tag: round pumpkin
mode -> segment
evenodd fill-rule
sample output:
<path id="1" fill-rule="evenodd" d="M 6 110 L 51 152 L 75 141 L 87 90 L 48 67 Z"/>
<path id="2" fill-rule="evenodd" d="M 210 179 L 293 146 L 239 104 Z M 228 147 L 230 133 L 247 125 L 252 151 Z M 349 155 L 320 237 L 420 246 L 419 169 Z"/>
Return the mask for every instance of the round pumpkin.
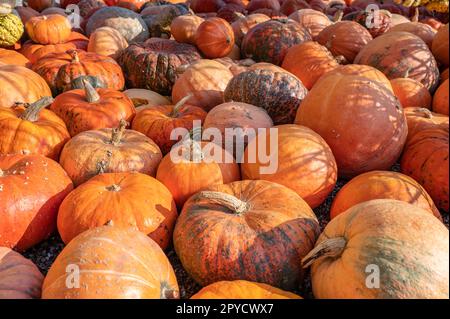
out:
<path id="1" fill-rule="evenodd" d="M 140 14 L 143 18 L 149 30 L 150 38 L 154 38 L 154 37 L 167 39 L 171 37 L 171 33 L 170 26 L 173 19 L 177 16 L 183 15 L 191 13 L 191 12 L 186 4 L 171 4 L 163 1 L 163 2 L 150 3 L 142 10 Z"/>
<path id="2" fill-rule="evenodd" d="M 251 181 L 247 180 L 211 187 L 194 195 L 185 204 L 174 229 L 174 248 L 184 268 L 193 279 L 203 286 L 219 281 L 245 280 L 264 283 L 286 290 L 297 288 L 302 276 L 299 260 L 309 252 L 319 233 L 319 225 L 317 219 L 309 206 L 293 191 L 284 186 L 266 181 Z"/>
<path id="3" fill-rule="evenodd" d="M 312 9 L 305 8 L 305 9 L 298 10 L 289 15 L 289 19 L 291 19 L 297 22 L 301 25 L 308 30 L 311 35 L 313 40 L 315 40 L 320 32 L 325 28 L 331 25 L 332 21 L 328 17 L 328 16 L 321 12 L 316 10 Z"/>
<path id="4" fill-rule="evenodd" d="M 141 232 L 133 228 L 124 228 L 108 225 L 88 230 L 76 237 L 64 248 L 50 268 L 44 281 L 42 289 L 42 299 L 174 299 L 179 298 L 179 289 L 174 271 L 169 261 L 157 243 Z M 72 285 L 67 285 L 66 281 L 68 274 L 67 269 L 72 269 L 70 274 L 79 273 L 79 288 L 74 289 Z M 76 285 L 77 281 L 69 283 Z"/>
<path id="5" fill-rule="evenodd" d="M 44 277 L 43 276 L 35 264 L 18 253 L 6 247 L 0 247 L 0 299 L 39 299 L 41 296 L 41 288 Z"/>
<path id="6" fill-rule="evenodd" d="M 50 44 L 57 44 L 66 42 L 69 39 L 72 27 L 67 17 L 57 14 L 51 14 L 49 15 L 42 15 L 30 18 L 27 22 L 25 26 L 27 33 L 32 40 L 36 43 L 43 44 L 43 45 Z"/>
<path id="7" fill-rule="evenodd" d="M 449 23 L 441 27 L 437 32 L 433 40 L 431 49 L 433 54 L 437 61 L 446 67 L 450 66 L 449 65 Z"/>
<path id="8" fill-rule="evenodd" d="M 231 26 L 233 30 L 235 39 L 235 43 L 239 46 L 241 46 L 242 39 L 251 28 L 260 23 L 270 20 L 270 18 L 263 14 L 249 14 L 248 16 L 238 15 L 238 19 L 233 22 Z"/>
<path id="9" fill-rule="evenodd" d="M 319 238 L 314 249 L 302 261 L 304 267 L 312 265 L 311 272 L 313 293 L 316 298 L 344 299 L 348 298 L 363 299 L 395 299 L 448 298 L 449 294 L 448 252 L 449 246 L 448 229 L 436 218 L 422 209 L 408 203 L 394 200 L 378 199 L 356 205 L 332 220 Z"/>
<path id="10" fill-rule="evenodd" d="M 0 48 L 0 66 L 3 65 L 13 65 L 27 67 L 30 65 L 30 62 L 25 56 L 18 52 L 13 50 L 4 49 Z"/>
<path id="11" fill-rule="evenodd" d="M 176 17 L 172 21 L 170 27 L 170 31 L 175 40 L 181 43 L 195 44 L 195 37 L 197 30 L 201 23 L 205 21 L 204 19 L 198 16 L 194 15 L 184 15 Z"/>
<path id="12" fill-rule="evenodd" d="M 89 42 L 87 50 L 89 52 L 94 52 L 101 55 L 113 57 L 113 58 L 122 50 L 127 48 L 128 44 L 125 38 L 116 29 L 109 27 L 100 27 L 93 32 L 89 38 Z"/>
<path id="13" fill-rule="evenodd" d="M 432 42 L 437 32 L 430 26 L 426 24 L 419 22 L 409 22 L 405 23 L 399 24 L 389 29 L 388 32 L 398 32 L 398 31 L 411 33 L 417 36 L 423 40 L 431 50 Z"/>
<path id="14" fill-rule="evenodd" d="M 404 109 L 404 111 L 406 116 L 408 128 L 408 135 L 407 142 L 417 133 L 423 130 L 440 126 L 445 128 L 449 126 L 449 116 L 432 112 L 429 109 L 416 107 L 408 107 Z"/>
<path id="15" fill-rule="evenodd" d="M 73 188 L 72 182 L 60 165 L 54 161 L 41 155 L 21 155 L 0 155 L 0 220 L 0 246 L 8 247 L 18 251 L 23 251 L 48 238 L 56 228 L 57 211 L 62 201 Z"/>
<path id="16" fill-rule="evenodd" d="M 24 32 L 24 25 L 19 17 L 11 13 L 7 14 L 0 14 L 0 47 L 8 47 L 12 46 L 19 41 Z"/>
<path id="17" fill-rule="evenodd" d="M 377 37 L 391 29 L 392 25 L 392 16 L 390 12 L 386 10 L 373 11 L 368 8 L 357 12 L 355 17 L 353 20 L 366 28 L 372 36 L 373 38 Z"/>
<path id="18" fill-rule="evenodd" d="M 230 53 L 234 45 L 234 32 L 230 25 L 226 20 L 216 17 L 214 18 L 210 18 L 201 23 L 196 31 L 195 42 L 197 46 L 206 58 L 218 58 L 226 56 Z"/>
<path id="19" fill-rule="evenodd" d="M 39 12 L 40 12 L 47 8 L 52 7 L 54 0 L 27 0 L 27 5 L 31 8 Z"/>
<path id="20" fill-rule="evenodd" d="M 235 280 L 233 281 L 221 281 L 213 283 L 203 288 L 191 297 L 191 299 L 302 299 L 300 296 L 271 286 L 266 284 L 242 280 Z"/>
<path id="21" fill-rule="evenodd" d="M 340 176 L 347 178 L 372 170 L 387 170 L 395 163 L 402 151 L 408 132 L 406 120 L 402 107 L 392 92 L 379 83 L 360 76 L 334 74 L 322 79 L 316 84 L 303 101 L 301 106 L 298 110 L 295 123 L 309 127 L 323 137 L 332 150 L 337 162 Z"/>
<path id="22" fill-rule="evenodd" d="M 395 95 L 399 100 L 401 104 L 404 108 L 409 107 L 417 107 L 430 108 L 431 104 L 432 98 L 427 88 L 421 83 L 413 79 L 407 78 L 397 78 L 390 81 Z"/>
<path id="23" fill-rule="evenodd" d="M 140 89 L 129 89 L 122 92 L 126 95 L 131 99 L 135 107 L 137 112 L 144 109 L 149 107 L 162 105 L 166 105 L 171 103 L 170 99 L 150 90 Z"/>
<path id="24" fill-rule="evenodd" d="M 435 93 L 433 97 L 432 106 L 432 110 L 437 113 L 443 114 L 448 116 L 449 114 L 449 79 L 446 79 L 438 88 Z"/>

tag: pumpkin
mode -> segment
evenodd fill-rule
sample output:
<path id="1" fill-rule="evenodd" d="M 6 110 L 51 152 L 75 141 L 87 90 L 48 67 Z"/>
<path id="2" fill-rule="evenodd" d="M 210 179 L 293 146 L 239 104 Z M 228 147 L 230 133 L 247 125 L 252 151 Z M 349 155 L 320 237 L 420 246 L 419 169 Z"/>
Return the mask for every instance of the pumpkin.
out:
<path id="1" fill-rule="evenodd" d="M 103 7 L 107 6 L 103 0 L 80 0 L 80 1 L 77 5 L 79 9 L 80 15 L 82 17 L 86 19 L 90 16 L 97 10 Z M 83 21 L 87 22 L 86 20 Z"/>
<path id="2" fill-rule="evenodd" d="M 121 119 L 131 122 L 136 112 L 133 103 L 124 93 L 109 89 L 100 88 L 96 89 L 86 80 L 84 83 L 85 88 L 67 91 L 57 96 L 51 106 L 50 109 L 63 119 L 67 126 L 71 136 L 74 136 L 82 132 L 96 129 L 117 127 Z"/>
<path id="3" fill-rule="evenodd" d="M 43 44 L 43 45 L 50 44 L 57 44 L 66 42 L 69 39 L 71 31 L 71 24 L 67 18 L 58 14 L 52 14 L 48 15 L 42 15 L 30 18 L 27 22 L 25 26 L 27 33 L 32 40 L 36 43 Z"/>
<path id="4" fill-rule="evenodd" d="M 140 13 L 148 27 L 149 31 L 150 38 L 154 37 L 163 38 L 167 39 L 171 37 L 171 33 L 170 26 L 173 19 L 178 16 L 190 13 L 191 12 L 186 4 L 173 4 L 162 2 L 162 4 L 157 2 L 153 4 L 149 3 L 144 10 Z"/>
<path id="5" fill-rule="evenodd" d="M 284 0 L 281 5 L 280 12 L 280 13 L 285 15 L 288 16 L 297 11 L 303 9 L 307 9 L 311 8 L 307 1 L 303 0 Z"/>
<path id="6" fill-rule="evenodd" d="M 46 96 L 51 96 L 51 91 L 44 79 L 37 74 L 26 67 L 13 65 L 0 65 L 0 107 L 12 107 L 16 102 L 31 103 L 35 102 L 39 99 Z"/>
<path id="7" fill-rule="evenodd" d="M 101 7 L 90 16 L 85 28 L 87 36 L 89 36 L 97 29 L 105 26 L 114 28 L 126 39 L 128 43 L 145 41 L 149 36 L 149 31 L 147 26 L 140 15 L 128 9 L 114 6 L 115 7 Z"/>
<path id="8" fill-rule="evenodd" d="M 402 151 L 408 132 L 406 120 L 402 107 L 392 92 L 379 83 L 360 76 L 335 74 L 319 80 L 303 101 L 301 106 L 298 110 L 295 123 L 309 127 L 323 137 L 332 150 L 337 162 L 340 176 L 345 178 L 352 177 L 371 170 L 387 170 L 395 163 Z"/>
<path id="9" fill-rule="evenodd" d="M 243 4 L 231 3 L 227 3 L 226 5 L 219 9 L 217 13 L 217 17 L 225 20 L 231 24 L 234 21 L 240 18 L 241 17 L 235 13 L 239 13 L 244 14 L 246 13 L 246 9 L 244 5 Z"/>
<path id="10" fill-rule="evenodd" d="M 215 143 L 199 142 L 188 140 L 182 142 L 173 148 L 162 160 L 158 168 L 156 178 L 164 184 L 169 189 L 173 196 L 178 208 L 181 209 L 188 198 L 197 192 L 213 185 L 224 184 L 240 180 L 239 166 L 234 160 L 233 156 Z"/>
<path id="11" fill-rule="evenodd" d="M 303 276 L 299 261 L 312 248 L 319 233 L 319 225 L 317 219 L 309 206 L 293 191 L 284 186 L 266 181 L 255 181 L 245 180 L 211 187 L 194 195 L 185 204 L 174 229 L 174 247 L 183 267 L 194 280 L 203 286 L 219 281 L 245 280 L 265 283 L 282 289 L 289 290 L 296 288 Z"/>
<path id="12" fill-rule="evenodd" d="M 71 81 L 81 75 L 90 75 L 96 77 L 110 89 L 115 90 L 121 90 L 124 86 L 124 77 L 121 68 L 114 59 L 94 53 L 77 50 L 69 50 L 65 52 L 56 52 L 47 54 L 35 63 L 32 68 L 35 72 L 42 76 L 55 94 L 66 91 L 71 89 Z"/>
<path id="13" fill-rule="evenodd" d="M 437 113 L 443 114 L 448 116 L 449 114 L 449 79 L 446 79 L 438 88 L 435 93 L 433 97 L 432 108 L 433 111 Z"/>
<path id="14" fill-rule="evenodd" d="M 446 68 L 445 70 L 441 72 L 440 77 L 440 83 L 444 82 L 445 80 L 449 78 L 449 68 Z"/>
<path id="15" fill-rule="evenodd" d="M 131 99 L 135 107 L 137 112 L 138 112 L 149 107 L 162 105 L 166 105 L 171 103 L 170 99 L 167 98 L 153 91 L 142 89 L 129 89 L 122 92 L 126 95 Z"/>
<path id="16" fill-rule="evenodd" d="M 436 60 L 444 66 L 447 67 L 449 66 L 449 23 L 441 27 L 437 32 L 434 38 L 433 38 L 431 50 Z"/>
<path id="17" fill-rule="evenodd" d="M 59 162 L 72 180 L 75 186 L 82 184 L 98 174 L 105 173 L 138 172 L 154 176 L 156 175 L 156 169 L 162 157 L 159 147 L 149 138 L 138 132 L 131 130 L 126 130 L 127 121 L 121 120 L 119 127 L 113 129 L 103 128 L 105 129 L 85 131 L 79 134 L 66 143 L 61 153 Z M 78 151 L 83 147 L 83 152 Z"/>
<path id="18" fill-rule="evenodd" d="M 352 20 L 358 23 L 367 29 L 373 38 L 375 38 L 391 29 L 392 25 L 391 16 L 392 18 L 391 12 L 384 10 L 379 10 L 375 13 L 369 9 L 364 8 L 364 10 L 355 13 L 355 17 Z"/>
<path id="19" fill-rule="evenodd" d="M 437 31 L 428 25 L 420 22 L 407 22 L 409 23 L 405 23 L 399 24 L 391 28 L 388 32 L 408 32 L 413 34 L 417 36 L 423 40 L 431 50 L 432 42 L 433 40 L 437 32 Z"/>
<path id="20" fill-rule="evenodd" d="M 233 22 L 231 26 L 233 30 L 235 39 L 235 43 L 240 46 L 243 38 L 248 31 L 254 26 L 260 23 L 270 20 L 270 18 L 263 14 L 250 14 L 247 16 L 237 14 L 238 19 Z"/>
<path id="21" fill-rule="evenodd" d="M 40 154 L 56 160 L 59 158 L 60 151 L 69 138 L 67 129 L 64 123 L 59 117 L 49 110 L 45 109 L 52 101 L 52 97 L 45 97 L 31 104 L 25 103 L 19 103 L 12 107 L 0 107 L 0 130 L 1 134 L 0 141 L 0 154 Z"/>
<path id="22" fill-rule="evenodd" d="M 233 75 L 229 69 L 219 62 L 212 60 L 202 59 L 189 65 L 185 71 L 181 74 L 174 84 L 172 92 L 172 99 L 175 104 L 187 95 L 192 94 L 192 97 L 186 102 L 189 104 L 195 105 L 200 107 L 207 111 L 224 102 L 224 92 L 229 82 L 233 77 Z"/>
<path id="23" fill-rule="evenodd" d="M 389 199 L 403 201 L 414 205 L 423 209 L 429 213 L 434 215 L 441 220 L 441 215 L 435 206 L 431 198 L 422 186 L 413 179 L 401 173 L 388 171 L 372 171 L 357 176 L 351 180 L 340 189 L 333 200 L 330 212 L 330 218 L 332 219 L 343 213 L 348 209 L 360 203 L 375 199 Z"/>
<path id="24" fill-rule="evenodd" d="M 20 18 L 14 14 L 10 13 L 11 14 L 0 14 L 0 47 L 9 47 L 14 45 L 18 41 L 19 41 L 24 31 L 24 26 Z"/>
<path id="25" fill-rule="evenodd" d="M 331 149 L 321 137 L 310 129 L 306 127 L 292 124 L 275 126 L 277 133 L 271 130 L 259 133 L 256 138 L 250 142 L 246 149 L 241 167 L 242 179 L 249 179 L 266 180 L 283 185 L 293 190 L 313 208 L 319 206 L 333 190 L 337 179 L 337 165 Z M 277 144 L 277 150 L 273 149 Z M 265 154 L 262 158 L 260 154 Z"/>
<path id="26" fill-rule="evenodd" d="M 145 109 L 139 112 L 134 119 L 132 125 L 133 130 L 143 133 L 150 138 L 160 147 L 163 154 L 168 153 L 174 144 L 176 144 L 181 138 L 181 136 L 178 140 L 172 139 L 173 130 L 177 128 L 183 128 L 189 131 L 193 128 L 194 121 L 198 121 L 203 122 L 206 116 L 206 112 L 197 106 L 186 104 L 186 102 L 191 96 L 187 96 L 175 105 L 166 104 L 153 106 Z"/>
<path id="27" fill-rule="evenodd" d="M 39 299 L 41 296 L 41 287 L 44 278 L 35 264 L 18 253 L 6 247 L 0 247 L 0 299 Z"/>
<path id="28" fill-rule="evenodd" d="M 332 21 L 322 12 L 307 8 L 305 9 L 298 10 L 289 15 L 289 19 L 291 19 L 297 22 L 302 26 L 308 30 L 312 38 L 312 39 L 316 40 L 317 36 L 323 29 L 332 24 Z"/>
<path id="29" fill-rule="evenodd" d="M 243 38 L 241 46 L 241 51 L 243 56 L 254 60 L 257 62 L 269 62 L 276 65 L 280 65 L 284 58 L 288 49 L 293 46 L 312 39 L 307 29 L 296 22 L 288 19 L 272 19 L 258 24 L 249 30 Z"/>
<path id="30" fill-rule="evenodd" d="M 408 135 L 407 142 L 418 132 L 423 130 L 437 127 L 441 126 L 445 128 L 449 126 L 449 117 L 445 115 L 432 112 L 426 108 L 412 107 L 408 107 L 404 109 L 407 120 L 408 130 Z"/>
<path id="31" fill-rule="evenodd" d="M 233 281 L 221 281 L 213 283 L 203 288 L 191 297 L 191 299 L 302 299 L 300 296 L 271 286 L 266 284 L 241 280 L 235 280 Z"/>
<path id="32" fill-rule="evenodd" d="M 147 0 L 118 0 L 116 4 L 119 7 L 125 8 L 137 12 L 141 11 L 142 7 L 149 1 Z"/>
<path id="33" fill-rule="evenodd" d="M 53 3 L 53 0 L 27 0 L 27 3 L 28 7 L 40 12 L 47 8 L 52 7 Z"/>
<path id="34" fill-rule="evenodd" d="M 202 13 L 217 12 L 221 7 L 225 6 L 225 2 L 222 0 L 190 0 L 190 8 L 196 13 Z"/>
<path id="35" fill-rule="evenodd" d="M 359 53 L 354 62 L 356 64 L 363 64 L 372 66 L 383 72 L 389 79 L 393 79 L 401 77 L 411 78 L 420 82 L 431 91 L 434 91 L 438 83 L 439 73 L 436 62 L 432 54 L 423 40 L 416 36 L 408 32 L 388 32 L 376 38 L 366 45 Z"/>
<path id="36" fill-rule="evenodd" d="M 407 23 L 411 22 L 408 18 L 400 14 L 391 13 L 391 26 L 395 26 L 400 24 Z"/>
<path id="37" fill-rule="evenodd" d="M 151 90 L 164 95 L 170 95 L 174 83 L 178 76 L 176 70 L 180 66 L 197 60 L 201 58 L 200 54 L 194 46 L 165 39 L 159 39 L 155 41 L 137 44 L 132 44 L 120 53 L 117 59 L 122 68 L 126 78 L 128 88 L 142 88 Z"/>
<path id="38" fill-rule="evenodd" d="M 91 35 L 89 39 L 89 44 L 87 50 L 89 52 L 94 52 L 100 55 L 109 56 L 114 58 L 120 51 L 127 48 L 128 44 L 125 38 L 121 35 L 119 31 L 110 27 L 100 27 L 94 31 Z"/>
<path id="39" fill-rule="evenodd" d="M 314 249 L 301 261 L 305 268 L 312 263 L 311 272 L 313 293 L 316 298 L 396 299 L 449 298 L 448 252 L 449 244 L 448 229 L 433 216 L 422 209 L 408 203 L 394 200 L 378 199 L 355 205 L 329 223 L 318 240 Z"/>
<path id="40" fill-rule="evenodd" d="M 133 228 L 124 228 L 108 225 L 88 230 L 76 237 L 64 248 L 50 268 L 44 281 L 42 289 L 42 299 L 154 299 L 158 298 L 165 299 L 172 299 L 179 298 L 179 290 L 174 271 L 169 261 L 157 243 L 141 232 Z M 70 265 L 77 265 L 79 272 L 79 288 L 73 289 L 71 285 L 66 285 L 67 270 Z"/>
<path id="41" fill-rule="evenodd" d="M 222 64 L 230 70 L 233 75 L 233 76 L 241 73 L 245 71 L 247 71 L 249 66 L 254 64 L 254 61 L 250 59 L 239 60 L 241 56 L 237 57 L 234 57 L 233 58 L 231 54 L 229 56 L 222 58 L 215 59 L 215 62 L 216 61 Z M 240 51 L 235 53 L 239 53 L 240 55 Z"/>
<path id="42" fill-rule="evenodd" d="M 324 74 L 334 69 L 339 66 L 339 64 L 327 48 L 316 42 L 308 41 L 289 48 L 281 66 L 299 78 L 305 87 L 310 90 L 319 78 Z"/>
<path id="43" fill-rule="evenodd" d="M 439 30 L 440 27 L 444 25 L 442 22 L 435 18 L 431 17 L 423 17 L 421 18 L 420 18 L 419 22 L 423 23 L 430 26 L 431 27 L 435 30 Z"/>
<path id="44" fill-rule="evenodd" d="M 270 9 L 276 11 L 280 11 L 281 8 L 280 3 L 278 0 L 251 0 L 247 6 L 246 10 L 250 13 L 259 9 Z"/>
<path id="45" fill-rule="evenodd" d="M 195 44 L 195 37 L 197 29 L 204 20 L 204 19 L 195 15 L 183 15 L 177 17 L 173 19 L 171 23 L 170 28 L 171 33 L 175 40 L 181 43 Z"/>
<path id="46" fill-rule="evenodd" d="M 290 73 L 265 69 L 253 69 L 239 74 L 233 77 L 229 82 L 225 90 L 225 101 L 233 101 L 251 104 L 265 109 L 276 125 L 283 124 L 292 123 L 295 117 L 296 112 L 300 104 L 309 91 L 305 88 L 300 80 Z"/>
<path id="47" fill-rule="evenodd" d="M 335 56 L 343 56 L 348 63 L 352 63 L 357 55 L 373 38 L 366 28 L 355 22 L 351 21 L 339 21 L 323 29 L 316 37 L 316 41 L 327 48 Z"/>
<path id="48" fill-rule="evenodd" d="M 4 49 L 0 48 L 0 66 L 3 65 L 13 65 L 26 67 L 29 66 L 30 62 L 25 56 L 17 52 L 12 50 Z"/>
<path id="49" fill-rule="evenodd" d="M 431 104 L 432 98 L 427 88 L 421 83 L 413 79 L 407 78 L 397 78 L 390 81 L 395 95 L 399 100 L 401 104 L 404 108 L 409 107 L 417 107 L 430 108 Z"/>
<path id="50" fill-rule="evenodd" d="M 40 155 L 0 155 L 0 216 L 1 220 L 0 229 L 0 246 L 12 248 L 18 251 L 23 251 L 48 238 L 56 228 L 56 219 L 58 208 L 64 198 L 73 188 L 72 182 L 63 169 L 55 161 Z"/>
<path id="51" fill-rule="evenodd" d="M 208 19 L 201 23 L 196 32 L 195 39 L 196 44 L 205 57 L 210 58 L 219 58 L 228 55 L 231 51 L 234 45 L 234 32 L 230 25 L 226 20 L 217 17 Z"/>
<path id="52" fill-rule="evenodd" d="M 75 5 L 79 3 L 81 1 L 79 0 L 60 0 L 60 5 L 62 8 L 66 8 L 70 5 Z"/>

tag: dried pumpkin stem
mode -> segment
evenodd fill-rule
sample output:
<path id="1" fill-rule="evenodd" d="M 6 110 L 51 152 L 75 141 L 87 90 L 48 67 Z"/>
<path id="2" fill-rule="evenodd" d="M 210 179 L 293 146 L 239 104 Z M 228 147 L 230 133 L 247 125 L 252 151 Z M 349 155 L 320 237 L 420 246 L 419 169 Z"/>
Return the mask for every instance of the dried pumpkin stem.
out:
<path id="1" fill-rule="evenodd" d="M 83 82 L 84 87 L 86 96 L 86 100 L 90 103 L 94 103 L 100 100 L 100 96 L 96 90 L 86 78 L 84 78 L 82 82 Z"/>
<path id="2" fill-rule="evenodd" d="M 163 287 L 161 290 L 161 299 L 178 299 L 179 297 L 179 292 L 173 289 L 168 289 L 170 288 Z"/>
<path id="3" fill-rule="evenodd" d="M 301 262 L 302 262 L 303 268 L 306 268 L 318 260 L 326 257 L 333 258 L 339 257 L 342 253 L 345 247 L 347 242 L 344 237 L 335 237 L 337 238 L 332 238 L 325 240 L 319 244 L 313 249 L 303 258 Z"/>
<path id="4" fill-rule="evenodd" d="M 80 61 L 78 53 L 76 50 L 74 50 L 70 52 L 71 58 L 72 56 L 72 61 L 70 62 L 75 63 L 79 63 Z"/>
<path id="5" fill-rule="evenodd" d="M 128 124 L 128 122 L 123 119 L 121 119 L 117 128 L 113 128 L 112 133 L 111 140 L 111 144 L 115 145 L 113 146 L 118 146 L 120 143 L 124 132 Z"/>
<path id="6" fill-rule="evenodd" d="M 175 104 L 172 111 L 170 115 L 170 117 L 177 117 L 178 115 L 178 113 L 181 107 L 185 105 L 187 102 L 193 95 L 192 93 L 191 93 L 184 97 Z"/>
<path id="7" fill-rule="evenodd" d="M 26 120 L 32 122 L 36 121 L 39 117 L 40 111 L 53 102 L 53 98 L 51 97 L 44 97 L 31 104 L 25 104 L 26 108 L 26 110 L 22 113 L 21 118 L 21 119 Z"/>
<path id="8" fill-rule="evenodd" d="M 423 107 L 417 109 L 418 112 L 422 112 L 423 115 L 428 119 L 429 119 L 433 118 L 433 114 L 432 113 L 429 109 L 425 108 L 421 108 Z"/>
<path id="9" fill-rule="evenodd" d="M 0 170 L 0 177 L 3 177 L 4 176 L 4 172 L 1 168 Z"/>
<path id="10" fill-rule="evenodd" d="M 414 13 L 414 14 L 411 19 L 411 22 L 419 22 L 419 9 L 420 8 L 416 7 Z"/>
<path id="11" fill-rule="evenodd" d="M 333 18 L 333 21 L 336 22 L 340 22 L 342 20 L 344 13 L 344 11 L 342 10 L 338 10 L 335 14 Z"/>
<path id="12" fill-rule="evenodd" d="M 237 19 L 235 20 L 245 18 L 245 15 L 240 12 L 234 11 L 232 15 L 233 15 L 233 18 Z"/>
<path id="13" fill-rule="evenodd" d="M 219 205 L 224 206 L 237 214 L 241 214 L 249 210 L 249 204 L 243 201 L 232 195 L 220 192 L 210 191 L 202 191 L 196 194 L 197 198 L 204 198 L 215 203 Z"/>
<path id="14" fill-rule="evenodd" d="M 108 186 L 105 188 L 109 191 L 117 192 L 121 190 L 121 187 L 119 185 L 115 184 Z"/>

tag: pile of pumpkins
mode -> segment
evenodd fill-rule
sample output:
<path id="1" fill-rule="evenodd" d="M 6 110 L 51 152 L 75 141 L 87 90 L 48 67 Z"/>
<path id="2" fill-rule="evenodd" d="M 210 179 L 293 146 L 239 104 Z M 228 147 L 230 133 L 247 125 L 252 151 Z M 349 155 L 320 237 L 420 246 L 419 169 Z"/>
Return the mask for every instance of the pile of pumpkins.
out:
<path id="1" fill-rule="evenodd" d="M 313 293 L 316 298 L 449 298 L 449 232 L 440 215 L 449 213 L 449 34 L 448 13 L 432 12 L 423 7 L 413 10 L 391 1 L 359 0 L 194 0 L 186 1 L 120 0 L 62 0 L 59 6 L 50 0 L 28 0 L 26 7 L 1 6 L 0 33 L 0 298 L 180 298 L 180 291 L 174 271 L 165 253 L 173 247 L 184 269 L 203 288 L 191 298 L 302 298 L 295 293 L 310 265 Z M 45 276 L 21 253 L 47 239 L 56 230 L 66 245 Z M 196 121 L 205 129 L 217 128 L 225 138 L 227 128 L 261 131 L 245 141 L 245 152 L 238 154 L 223 141 L 194 141 Z M 348 181 L 333 199 L 329 222 L 322 231 L 313 209 L 326 202 L 339 179 Z M 267 158 L 252 157 L 276 133 L 275 170 L 267 174 Z M 381 6 L 379 24 L 368 24 L 366 6 L 373 4 Z M 186 135 L 173 140 L 173 129 L 185 129 Z M 371 269 L 377 270 L 378 279 L 367 285 Z M 191 154 L 173 162 L 172 153 Z M 401 173 L 390 170 L 398 162 Z"/>

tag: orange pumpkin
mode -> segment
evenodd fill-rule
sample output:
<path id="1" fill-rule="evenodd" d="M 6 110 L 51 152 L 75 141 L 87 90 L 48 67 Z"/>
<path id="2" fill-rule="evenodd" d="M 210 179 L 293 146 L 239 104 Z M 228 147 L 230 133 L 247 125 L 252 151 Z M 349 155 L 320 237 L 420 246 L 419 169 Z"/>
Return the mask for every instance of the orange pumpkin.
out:
<path id="1" fill-rule="evenodd" d="M 301 25 L 308 30 L 314 41 L 321 31 L 325 28 L 333 24 L 333 22 L 329 19 L 327 15 L 319 11 L 312 9 L 305 8 L 305 9 L 298 10 L 289 15 L 289 19 L 295 20 Z"/>
<path id="2" fill-rule="evenodd" d="M 450 66 L 449 65 L 449 23 L 441 27 L 438 31 L 433 39 L 431 49 L 433 54 L 437 61 L 446 67 Z"/>
<path id="3" fill-rule="evenodd" d="M 407 78 L 397 78 L 390 81 L 395 95 L 399 100 L 401 104 L 404 108 L 409 107 L 421 107 L 429 109 L 431 106 L 432 97 L 427 88 L 421 83 L 413 79 Z"/>
<path id="4" fill-rule="evenodd" d="M 250 14 L 246 16 L 237 13 L 238 19 L 231 24 L 234 34 L 235 39 L 235 43 L 240 46 L 243 38 L 250 29 L 254 26 L 260 23 L 270 20 L 270 18 L 264 14 L 259 14 Z"/>
<path id="5" fill-rule="evenodd" d="M 56 228 L 56 219 L 58 208 L 62 201 L 73 188 L 72 182 L 65 172 L 57 162 L 40 155 L 0 155 L 0 246 L 12 248 L 18 251 L 23 251 L 48 238 Z"/>
<path id="6" fill-rule="evenodd" d="M 195 44 L 195 36 L 198 28 L 203 21 L 204 23 L 204 19 L 196 15 L 182 15 L 173 19 L 170 26 L 170 31 L 172 35 L 176 41 L 183 43 Z"/>
<path id="7" fill-rule="evenodd" d="M 449 68 L 446 68 L 445 70 L 441 72 L 440 77 L 440 83 L 441 83 L 447 79 L 449 78 Z"/>
<path id="8" fill-rule="evenodd" d="M 14 65 L 27 67 L 30 65 L 30 61 L 23 55 L 13 50 L 4 49 L 0 48 L 0 66 L 3 65 Z"/>
<path id="9" fill-rule="evenodd" d="M 151 239 L 143 233 L 132 228 L 124 228 L 107 225 L 89 230 L 74 238 L 63 250 L 52 265 L 43 283 L 42 294 L 42 299 L 168 299 L 179 298 L 179 289 L 173 268 L 161 248 Z M 74 264 L 78 267 L 80 287 L 75 290 L 72 285 L 66 285 L 67 269 L 73 269 Z"/>
<path id="10" fill-rule="evenodd" d="M 52 7 L 53 3 L 53 0 L 28 0 L 27 3 L 28 7 L 40 12 L 47 8 Z"/>
<path id="11" fill-rule="evenodd" d="M 431 48 L 433 40 L 437 32 L 430 26 L 426 24 L 419 22 L 409 22 L 405 23 L 399 24 L 390 28 L 387 32 L 395 32 L 400 31 L 412 33 L 420 38 L 426 43 L 429 48 Z"/>
<path id="12" fill-rule="evenodd" d="M 234 34 L 233 30 L 228 22 L 221 18 L 215 17 L 206 20 L 199 25 L 196 32 L 195 39 L 195 43 L 206 58 L 218 58 L 226 56 L 230 53 L 234 45 Z"/>
<path id="13" fill-rule="evenodd" d="M 421 131 L 426 129 L 435 128 L 440 126 L 445 128 L 449 126 L 449 117 L 445 115 L 432 112 L 425 108 L 413 107 L 409 107 L 404 109 L 407 121 L 408 129 L 408 133 L 407 142 L 417 133 Z"/>
<path id="14" fill-rule="evenodd" d="M 69 39 L 72 27 L 67 17 L 57 14 L 51 14 L 49 15 L 41 15 L 30 18 L 25 25 L 25 28 L 30 38 L 36 43 L 42 44 L 44 45 L 49 44 L 53 44 L 64 43 Z"/>
<path id="15" fill-rule="evenodd" d="M 432 108 L 433 111 L 437 113 L 443 114 L 448 116 L 449 114 L 449 79 L 446 79 L 438 88 L 435 93 L 433 97 Z"/>
<path id="16" fill-rule="evenodd" d="M 122 36 L 120 32 L 110 27 L 105 26 L 97 29 L 91 33 L 87 50 L 89 52 L 94 52 L 100 55 L 114 57 L 122 50 L 128 47 L 128 43 L 126 39 Z"/>

